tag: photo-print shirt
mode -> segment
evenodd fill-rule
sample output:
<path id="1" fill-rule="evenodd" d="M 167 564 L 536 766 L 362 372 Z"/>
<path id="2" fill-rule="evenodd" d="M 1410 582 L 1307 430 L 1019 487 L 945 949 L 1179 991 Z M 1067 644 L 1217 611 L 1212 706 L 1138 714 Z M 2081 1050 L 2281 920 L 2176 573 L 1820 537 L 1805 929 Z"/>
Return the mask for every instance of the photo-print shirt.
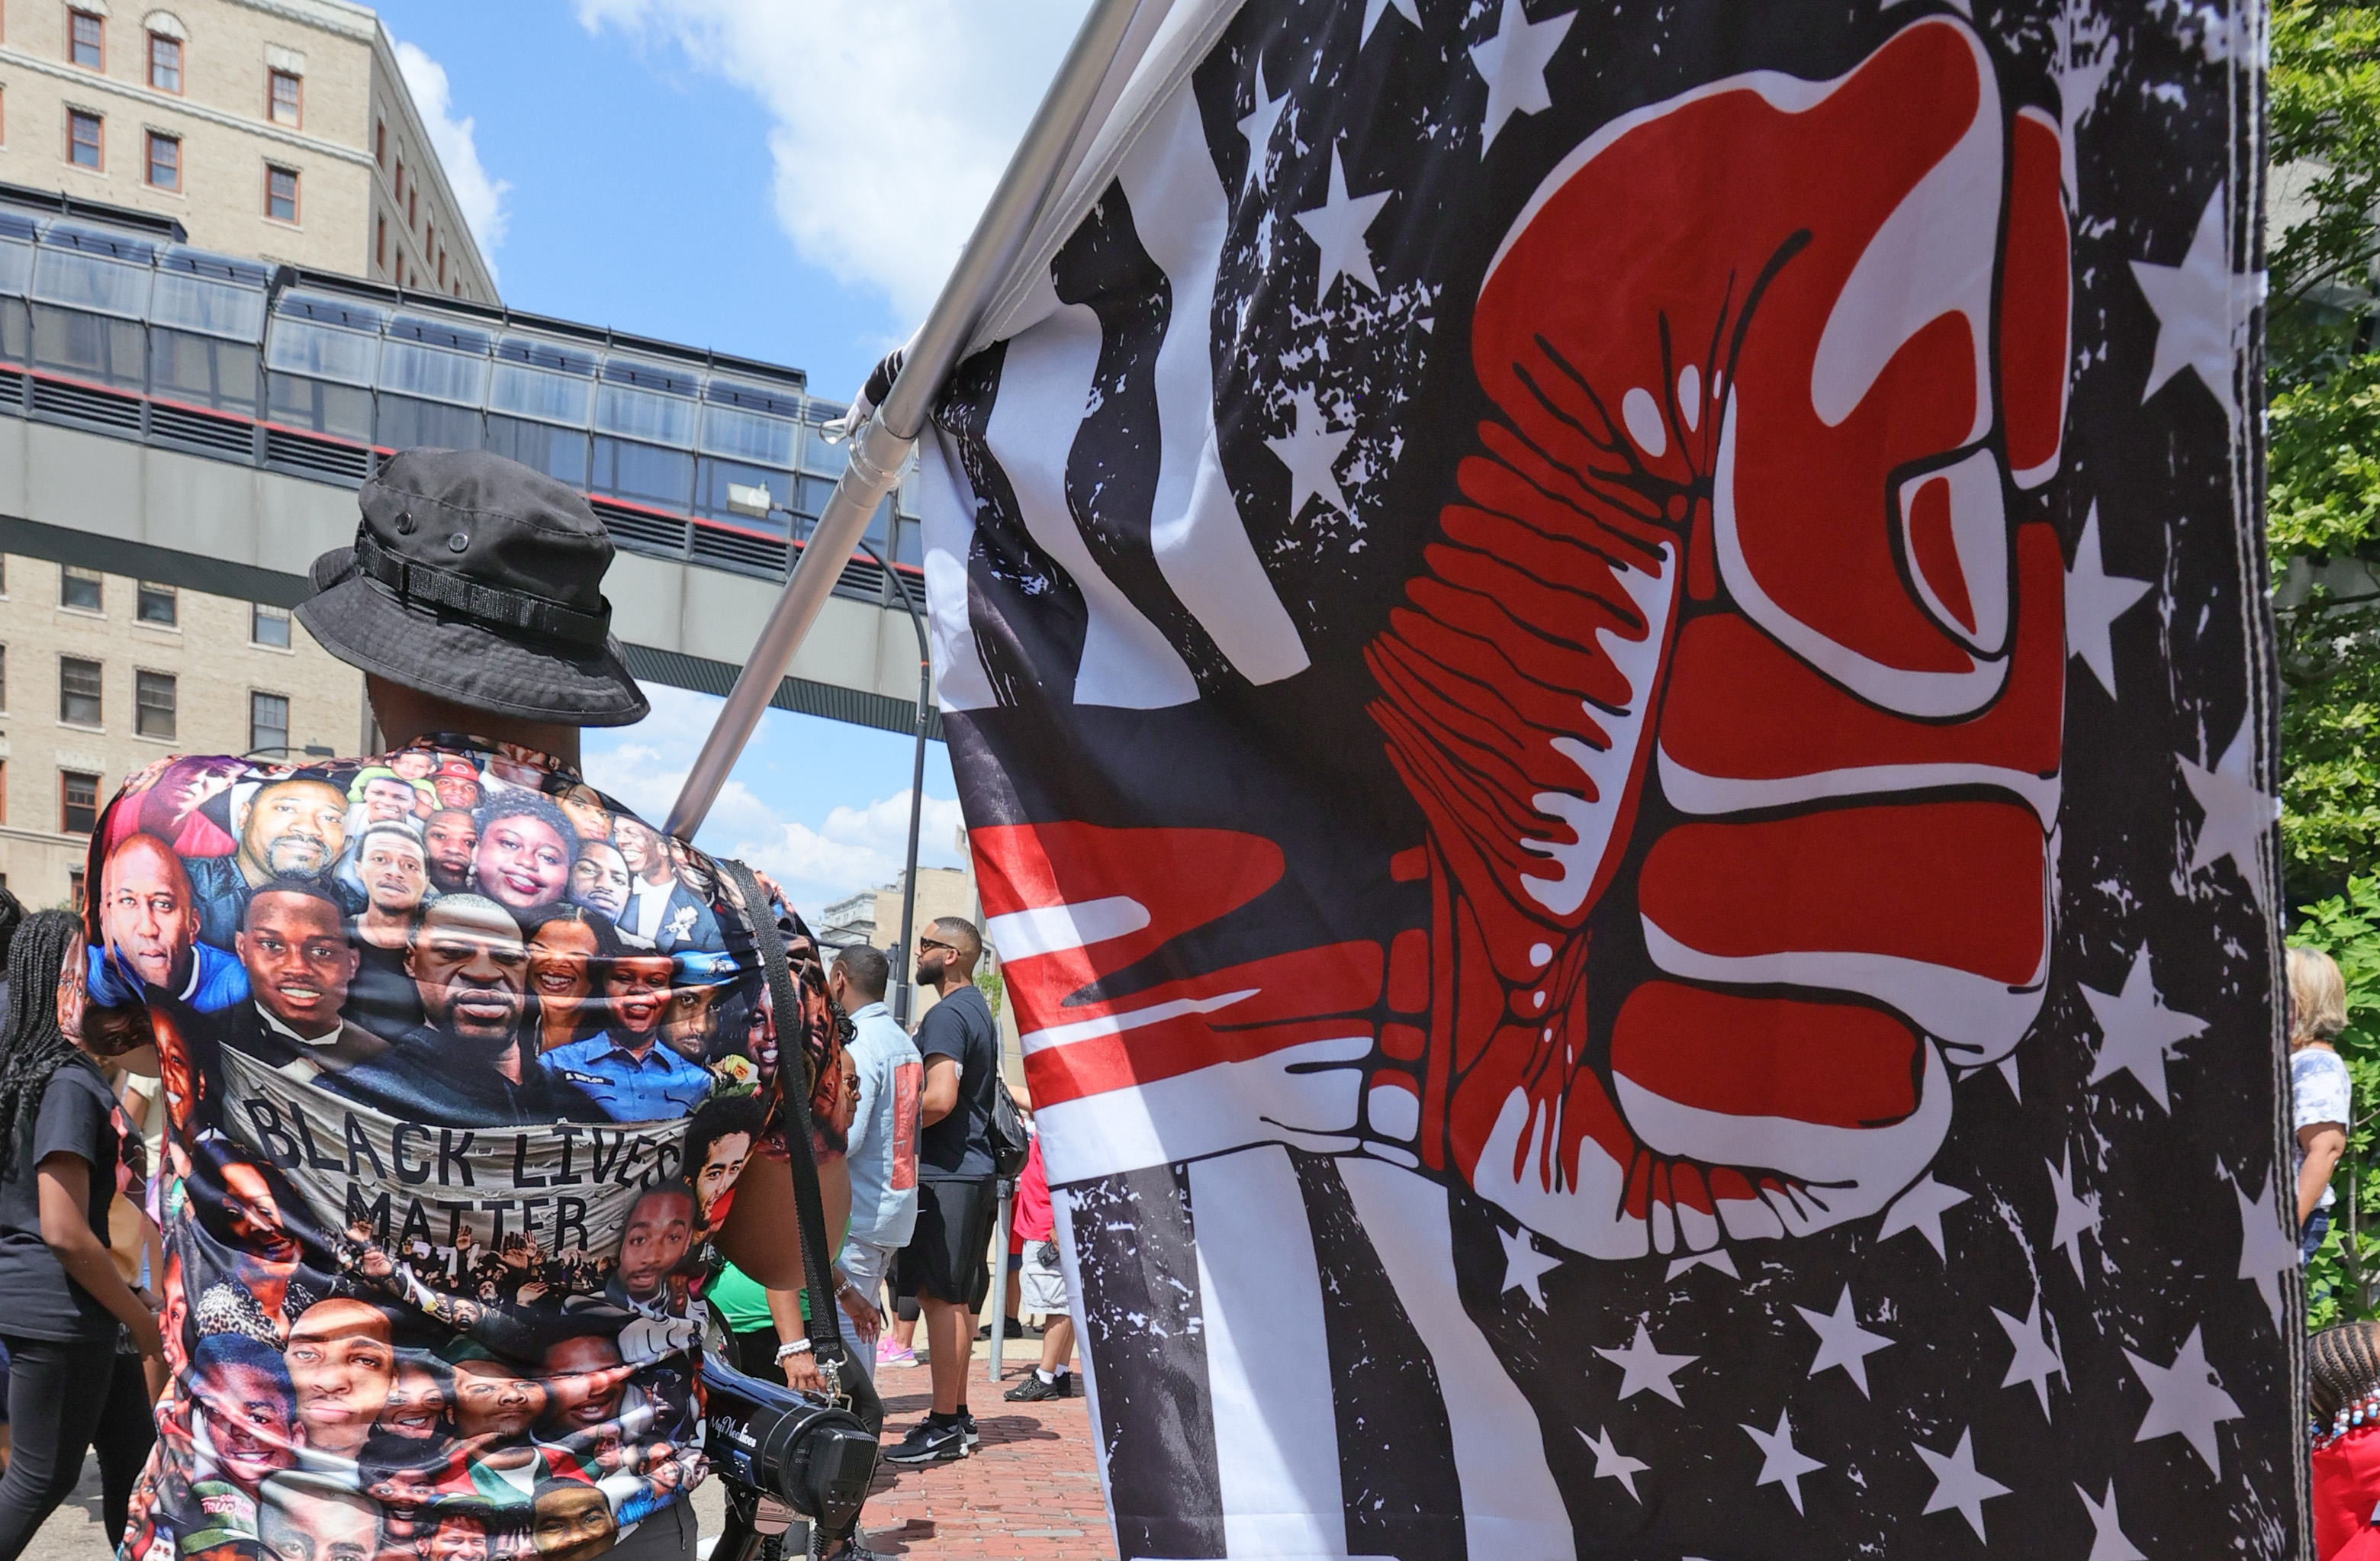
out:
<path id="1" fill-rule="evenodd" d="M 801 1014 L 775 1013 L 741 897 L 703 855 L 673 843 L 550 757 L 466 737 L 439 737 L 372 760 L 281 764 L 188 757 L 158 762 L 128 782 L 95 832 L 87 875 L 92 990 L 150 1007 L 169 1116 L 156 1199 L 166 1238 L 163 1328 L 173 1377 L 122 1553 L 133 1561 L 353 1553 L 378 1557 L 589 1557 L 705 1478 L 698 1366 L 709 1246 L 754 1157 L 783 1159 L 782 1088 L 809 1088 L 817 1154 L 843 1152 L 842 1035 L 797 922 L 771 903 L 793 952 Z"/>

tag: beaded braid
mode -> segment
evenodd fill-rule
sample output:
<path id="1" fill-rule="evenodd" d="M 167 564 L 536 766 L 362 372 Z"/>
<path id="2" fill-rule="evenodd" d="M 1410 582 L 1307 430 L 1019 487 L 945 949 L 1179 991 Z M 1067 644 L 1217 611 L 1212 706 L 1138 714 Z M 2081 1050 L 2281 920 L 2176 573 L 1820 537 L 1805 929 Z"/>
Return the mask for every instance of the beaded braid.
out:
<path id="1" fill-rule="evenodd" d="M 2309 1405 L 2316 1426 L 2336 1436 L 2351 1428 L 2380 1420 L 2380 1324 L 2352 1321 L 2318 1331 L 2308 1341 Z"/>

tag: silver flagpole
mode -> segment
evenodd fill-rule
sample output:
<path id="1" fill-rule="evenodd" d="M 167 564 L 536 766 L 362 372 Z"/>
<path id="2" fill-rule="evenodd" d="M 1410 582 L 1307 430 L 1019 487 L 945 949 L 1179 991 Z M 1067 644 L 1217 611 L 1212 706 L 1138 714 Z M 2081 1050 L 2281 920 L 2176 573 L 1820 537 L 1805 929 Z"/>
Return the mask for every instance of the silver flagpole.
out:
<path id="1" fill-rule="evenodd" d="M 690 843 L 839 579 L 875 509 L 893 486 L 937 396 L 1031 231 L 1036 218 L 1067 169 L 1069 154 L 1143 0 L 1097 0 L 974 230 L 972 238 L 909 349 L 890 393 L 852 442 L 846 467 L 667 818 L 669 835 Z"/>

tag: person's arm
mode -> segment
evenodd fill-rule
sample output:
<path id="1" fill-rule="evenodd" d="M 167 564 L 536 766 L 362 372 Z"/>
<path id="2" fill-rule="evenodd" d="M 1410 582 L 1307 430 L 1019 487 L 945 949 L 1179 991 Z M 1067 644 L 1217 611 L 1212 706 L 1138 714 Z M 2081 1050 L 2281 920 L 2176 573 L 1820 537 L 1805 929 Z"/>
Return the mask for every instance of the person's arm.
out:
<path id="1" fill-rule="evenodd" d="M 956 1058 L 946 1055 L 935 1054 L 926 1057 L 925 1079 L 920 1097 L 922 1126 L 930 1126 L 949 1116 L 957 1106 L 961 1069 Z"/>
<path id="2" fill-rule="evenodd" d="M 779 1291 L 791 1298 L 807 1284 L 790 1164 L 769 1155 L 752 1154 L 736 1184 L 735 1198 L 717 1238 L 722 1253 L 770 1293 L 773 1317 Z M 847 1161 L 835 1155 L 818 1166 L 825 1226 L 829 1234 L 843 1229 L 850 1214 L 850 1189 Z M 780 1334 L 784 1340 L 802 1336 L 796 1302 L 794 1332 Z"/>
<path id="3" fill-rule="evenodd" d="M 2298 1213 L 2301 1226 L 2311 1217 L 2329 1185 L 2338 1162 L 2348 1145 L 2343 1125 L 2336 1122 L 2313 1123 L 2299 1129 L 2297 1138 L 2305 1158 L 2299 1174 L 2297 1190 Z"/>
<path id="4" fill-rule="evenodd" d="M 90 1165 L 81 1156 L 56 1151 L 42 1158 L 36 1170 L 41 1236 L 69 1277 L 128 1327 L 143 1359 L 162 1356 L 164 1347 L 155 1316 L 120 1277 L 109 1252 L 89 1225 Z"/>

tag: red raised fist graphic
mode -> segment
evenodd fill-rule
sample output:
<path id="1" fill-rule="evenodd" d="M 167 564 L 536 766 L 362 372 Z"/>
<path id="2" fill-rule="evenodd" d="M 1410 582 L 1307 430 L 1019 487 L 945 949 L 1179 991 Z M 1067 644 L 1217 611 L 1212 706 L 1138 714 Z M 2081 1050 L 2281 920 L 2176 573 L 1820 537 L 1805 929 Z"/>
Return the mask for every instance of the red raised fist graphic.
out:
<path id="1" fill-rule="evenodd" d="M 1820 1228 L 1880 1210 L 1925 1168 L 1949 1128 L 1950 1071 L 2006 1057 L 2038 1011 L 2045 971 L 2063 691 L 2062 563 L 2052 526 L 2022 518 L 2026 494 L 2057 470 L 2066 378 L 2069 256 L 2056 122 L 2036 111 L 2005 112 L 1980 42 L 1955 18 L 1912 23 L 1843 78 L 1820 83 L 1762 73 L 1711 84 L 1613 122 L 1572 152 L 1524 210 L 1492 265 L 1473 322 L 1474 367 L 1494 409 L 1407 600 L 1368 652 L 1390 759 L 1427 816 L 1432 896 L 1427 1039 L 1370 1079 L 1368 1125 L 1572 1250 L 1615 1258 Z"/>

